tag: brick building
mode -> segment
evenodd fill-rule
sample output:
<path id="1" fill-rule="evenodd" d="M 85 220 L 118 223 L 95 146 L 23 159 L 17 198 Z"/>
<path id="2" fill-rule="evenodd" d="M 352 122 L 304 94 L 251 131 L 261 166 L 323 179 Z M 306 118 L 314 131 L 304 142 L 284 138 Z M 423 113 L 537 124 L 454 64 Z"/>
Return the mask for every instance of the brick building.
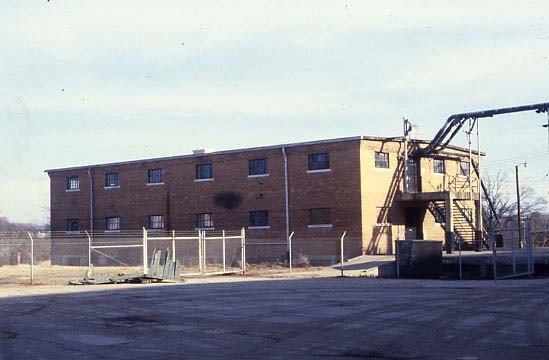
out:
<path id="1" fill-rule="evenodd" d="M 51 185 L 51 230 L 74 232 L 86 230 L 97 232 L 142 229 L 188 230 L 203 229 L 238 229 L 245 226 L 249 238 L 275 238 L 286 239 L 290 231 L 295 231 L 299 238 L 311 242 L 326 237 L 338 237 L 345 229 L 349 235 L 348 253 L 350 257 L 365 254 L 388 254 L 393 252 L 394 240 L 408 238 L 445 240 L 452 243 L 457 235 L 471 242 L 480 231 L 476 221 L 479 201 L 478 182 L 469 164 L 471 158 L 478 163 L 478 155 L 462 148 L 450 147 L 436 157 L 412 158 L 408 160 L 406 190 L 403 183 L 404 165 L 404 143 L 402 138 L 383 138 L 362 136 L 210 153 L 196 151 L 191 155 L 49 170 Z M 426 142 L 416 140 L 409 143 L 409 151 L 426 146 Z M 338 254 L 327 254 L 324 259 L 335 260 Z M 321 249 L 314 256 L 323 257 Z"/>

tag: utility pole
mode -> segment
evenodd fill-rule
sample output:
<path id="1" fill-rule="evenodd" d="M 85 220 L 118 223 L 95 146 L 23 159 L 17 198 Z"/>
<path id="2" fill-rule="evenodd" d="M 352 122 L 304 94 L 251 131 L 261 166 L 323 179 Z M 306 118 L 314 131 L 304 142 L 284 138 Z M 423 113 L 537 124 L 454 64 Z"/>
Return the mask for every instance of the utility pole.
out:
<path id="1" fill-rule="evenodd" d="M 520 196 L 520 192 L 519 173 L 519 165 L 524 165 L 525 168 L 527 165 L 526 161 L 524 163 L 517 165 L 515 165 L 516 179 L 516 183 L 517 205 L 517 218 L 518 230 L 519 244 L 519 248 L 522 249 L 523 247 L 522 231 L 521 220 Z"/>

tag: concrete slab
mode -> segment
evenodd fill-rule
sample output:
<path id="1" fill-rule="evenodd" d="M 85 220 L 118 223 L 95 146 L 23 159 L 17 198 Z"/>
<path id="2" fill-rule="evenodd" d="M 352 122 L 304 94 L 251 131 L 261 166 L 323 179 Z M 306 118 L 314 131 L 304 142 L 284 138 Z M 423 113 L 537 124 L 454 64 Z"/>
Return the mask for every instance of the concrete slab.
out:
<path id="1" fill-rule="evenodd" d="M 322 279 L 278 280 L 237 282 L 233 280 L 219 279 L 226 282 L 173 285 L 130 285 L 66 288 L 74 293 L 59 294 L 62 288 L 41 288 L 42 295 L 30 296 L 35 290 L 28 287 L 15 291 L 1 288 L 0 305 L 0 359 L 48 359 L 71 358 L 147 359 L 162 357 L 181 359 L 447 359 L 469 358 L 490 359 L 546 359 L 549 351 L 549 280 L 445 282 L 441 281 L 332 278 Z"/>

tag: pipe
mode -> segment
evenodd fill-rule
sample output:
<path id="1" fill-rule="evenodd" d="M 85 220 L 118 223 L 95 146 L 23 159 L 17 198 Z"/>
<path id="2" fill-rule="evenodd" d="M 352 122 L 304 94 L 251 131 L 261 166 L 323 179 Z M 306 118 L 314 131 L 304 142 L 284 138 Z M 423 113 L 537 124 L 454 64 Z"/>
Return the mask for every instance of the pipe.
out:
<path id="1" fill-rule="evenodd" d="M 91 173 L 91 168 L 88 168 L 88 173 L 90 188 L 90 225 L 89 230 L 90 228 L 90 233 L 93 234 L 94 232 L 94 208 L 93 204 L 94 200 L 93 179 Z"/>
<path id="2" fill-rule="evenodd" d="M 287 246 L 288 260 L 290 255 L 289 253 L 290 247 L 290 230 L 289 207 L 289 187 L 288 164 L 288 159 L 285 147 L 282 147 L 282 152 L 284 159 L 284 165 L 285 187 L 285 203 L 286 237 Z"/>

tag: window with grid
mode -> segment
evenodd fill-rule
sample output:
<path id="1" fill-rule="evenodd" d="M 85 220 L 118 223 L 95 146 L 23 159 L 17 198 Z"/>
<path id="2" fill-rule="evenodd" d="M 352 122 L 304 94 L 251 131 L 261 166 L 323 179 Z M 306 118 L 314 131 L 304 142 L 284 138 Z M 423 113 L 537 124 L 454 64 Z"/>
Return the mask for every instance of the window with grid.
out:
<path id="1" fill-rule="evenodd" d="M 309 210 L 309 225 L 331 225 L 331 209 L 329 208 L 314 208 Z"/>
<path id="2" fill-rule="evenodd" d="M 210 164 L 199 164 L 197 165 L 196 166 L 196 179 L 199 180 L 211 179 L 213 178 L 213 174 L 212 165 Z"/>
<path id="3" fill-rule="evenodd" d="M 196 227 L 200 229 L 203 229 L 214 228 L 213 215 L 212 213 L 201 213 L 196 215 Z"/>
<path id="4" fill-rule="evenodd" d="M 163 215 L 150 215 L 149 218 L 149 229 L 153 230 L 164 229 L 164 219 Z"/>
<path id="5" fill-rule="evenodd" d="M 470 174 L 470 166 L 469 162 L 461 161 L 459 163 L 459 174 L 463 176 L 469 176 Z"/>
<path id="6" fill-rule="evenodd" d="M 107 217 L 106 220 L 106 225 L 105 230 L 110 231 L 116 231 L 120 230 L 120 217 Z"/>
<path id="7" fill-rule="evenodd" d="M 106 187 L 118 187 L 119 185 L 119 174 L 117 173 L 107 173 L 106 176 Z"/>
<path id="8" fill-rule="evenodd" d="M 375 167 L 378 168 L 389 168 L 389 154 L 384 152 L 375 152 Z"/>
<path id="9" fill-rule="evenodd" d="M 442 159 L 434 159 L 433 162 L 433 169 L 434 173 L 441 174 L 445 174 L 445 161 Z"/>
<path id="10" fill-rule="evenodd" d="M 267 159 L 254 159 L 249 161 L 249 175 L 264 175 L 268 173 L 267 163 Z"/>
<path id="11" fill-rule="evenodd" d="M 148 183 L 150 184 L 154 184 L 163 183 L 163 174 L 162 169 L 149 169 L 148 172 Z"/>
<path id="12" fill-rule="evenodd" d="M 67 231 L 70 232 L 78 232 L 79 230 L 79 219 L 67 219 Z"/>
<path id="13" fill-rule="evenodd" d="M 330 167 L 329 159 L 329 155 L 326 153 L 319 153 L 315 154 L 310 154 L 308 158 L 308 170 L 322 170 L 329 169 Z"/>
<path id="14" fill-rule="evenodd" d="M 269 226 L 269 212 L 265 210 L 260 210 L 262 211 L 254 211 L 250 212 L 250 227 L 264 227 Z"/>
<path id="15" fill-rule="evenodd" d="M 66 189 L 69 190 L 79 190 L 79 177 L 77 176 L 70 176 L 72 177 L 67 177 L 67 184 Z"/>

